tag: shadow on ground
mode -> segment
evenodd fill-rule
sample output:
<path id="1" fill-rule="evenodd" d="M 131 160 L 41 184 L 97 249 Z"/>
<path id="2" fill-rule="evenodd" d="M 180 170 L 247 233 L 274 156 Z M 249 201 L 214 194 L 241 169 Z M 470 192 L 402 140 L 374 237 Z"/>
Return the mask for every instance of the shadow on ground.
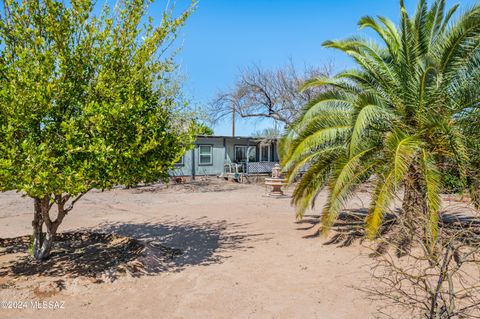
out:
<path id="1" fill-rule="evenodd" d="M 0 276 L 8 276 L 18 277 L 35 275 L 97 278 L 99 282 L 106 280 L 114 280 L 123 273 L 128 273 L 134 276 L 153 275 L 167 271 L 180 271 L 188 266 L 201 265 L 209 265 L 223 262 L 234 250 L 246 250 L 251 248 L 252 241 L 269 240 L 264 234 L 249 234 L 242 230 L 244 225 L 223 221 L 213 222 L 203 218 L 195 220 L 166 221 L 151 223 L 121 223 L 105 224 L 93 229 L 59 234 L 51 257 L 43 262 L 37 262 L 28 252 L 30 241 L 29 236 L 6 239 L 0 239 L 0 257 L 10 255 L 7 261 L 0 262 Z"/>
<path id="2" fill-rule="evenodd" d="M 369 213 L 368 209 L 351 209 L 341 212 L 332 227 L 333 236 L 323 244 L 328 245 L 337 244 L 341 247 L 347 247 L 357 240 L 363 241 L 366 237 L 365 226 L 365 221 Z M 446 233 L 459 233 L 457 232 L 468 230 L 468 237 L 475 236 L 475 238 L 465 238 L 465 241 L 480 243 L 480 217 L 462 213 L 448 212 L 440 212 L 439 227 Z M 297 221 L 297 225 L 302 225 L 296 230 L 307 231 L 315 229 L 314 233 L 303 236 L 303 238 L 316 238 L 320 236 L 321 219 L 321 215 L 305 215 L 302 220 Z M 398 208 L 396 211 L 385 214 L 382 224 L 379 229 L 379 236 L 383 236 L 392 231 L 397 223 L 399 214 L 402 212 Z"/>

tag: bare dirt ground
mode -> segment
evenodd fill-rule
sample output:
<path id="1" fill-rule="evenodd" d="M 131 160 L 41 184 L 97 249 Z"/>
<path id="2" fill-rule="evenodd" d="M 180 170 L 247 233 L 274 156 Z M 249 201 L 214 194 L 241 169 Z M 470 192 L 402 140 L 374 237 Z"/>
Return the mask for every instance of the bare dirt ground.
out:
<path id="1" fill-rule="evenodd" d="M 371 252 L 356 244 L 345 248 L 323 245 L 324 238 L 306 239 L 316 229 L 304 230 L 310 225 L 297 223 L 288 198 L 273 198 L 265 196 L 265 188 L 258 185 L 241 185 L 214 179 L 198 181 L 194 184 L 165 186 L 160 185 L 131 189 L 117 189 L 107 192 L 93 191 L 85 196 L 65 220 L 60 231 L 77 241 L 69 247 L 59 245 L 69 251 L 70 259 L 56 257 L 49 271 L 38 272 L 38 265 L 32 263 L 25 251 L 0 252 L 0 318 L 7 318 L 99 318 L 304 318 L 341 319 L 370 318 L 377 305 L 353 287 L 360 287 L 368 283 L 370 259 L 366 256 Z M 33 205 L 31 200 L 13 192 L 0 193 L 0 239 L 30 234 Z M 92 268 L 92 261 L 84 258 L 87 252 L 97 257 L 96 264 L 109 265 L 122 261 L 124 251 L 117 246 L 129 240 L 135 240 L 127 243 L 136 251 L 138 242 L 145 246 L 142 271 L 111 272 L 111 268 Z M 101 246 L 90 248 L 77 244 L 92 238 L 83 237 L 86 232 L 109 235 L 91 239 Z M 362 194 L 351 202 L 351 207 L 365 207 L 368 203 L 366 194 Z M 325 194 L 320 194 L 318 208 L 324 202 Z M 8 309 L 16 305 L 25 309 Z M 136 260 L 128 266 L 134 269 Z M 28 245 L 28 236 L 23 239 Z"/>

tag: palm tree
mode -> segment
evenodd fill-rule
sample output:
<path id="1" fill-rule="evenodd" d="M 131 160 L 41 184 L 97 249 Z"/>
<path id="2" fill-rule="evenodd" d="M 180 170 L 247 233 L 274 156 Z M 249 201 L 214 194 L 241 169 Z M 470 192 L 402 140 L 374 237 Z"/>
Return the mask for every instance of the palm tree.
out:
<path id="1" fill-rule="evenodd" d="M 472 199 L 478 205 L 479 167 L 480 62 L 480 5 L 476 5 L 453 20 L 457 5 L 447 11 L 444 0 L 437 0 L 429 7 L 426 0 L 420 0 L 415 15 L 410 18 L 401 0 L 401 21 L 398 27 L 387 18 L 364 16 L 359 22 L 360 28 L 370 28 L 379 36 L 382 44 L 360 37 L 353 37 L 338 41 L 326 41 L 324 47 L 339 49 L 353 59 L 358 67 L 340 73 L 332 78 L 318 78 L 308 81 L 304 87 L 323 86 L 330 88 L 306 106 L 300 119 L 291 126 L 281 142 L 282 162 L 290 184 L 302 175 L 294 191 L 292 203 L 297 206 L 299 218 L 303 217 L 305 210 L 315 204 L 316 197 L 322 189 L 328 188 L 328 198 L 322 213 L 322 228 L 325 233 L 330 228 L 358 185 L 372 178 L 375 186 L 366 225 L 367 232 L 371 238 L 376 236 L 386 211 L 403 187 L 402 215 L 410 227 L 415 228 L 421 218 L 426 220 L 426 237 L 433 240 L 436 236 L 440 207 L 441 175 L 444 164 L 448 162 L 459 171 L 463 181 L 472 191 Z M 477 139 L 468 138 L 476 134 Z"/>

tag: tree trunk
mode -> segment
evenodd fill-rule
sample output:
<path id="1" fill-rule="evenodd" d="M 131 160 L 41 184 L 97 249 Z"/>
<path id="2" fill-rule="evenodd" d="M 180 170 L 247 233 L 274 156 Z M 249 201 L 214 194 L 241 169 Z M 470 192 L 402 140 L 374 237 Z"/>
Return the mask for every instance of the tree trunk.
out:
<path id="1" fill-rule="evenodd" d="M 426 217 L 426 192 L 422 181 L 422 177 L 420 173 L 415 169 L 413 171 L 408 173 L 404 185 L 405 189 L 404 192 L 404 196 L 402 206 L 402 216 L 405 222 L 407 227 L 411 230 L 417 229 L 417 226 L 422 219 Z"/>
<path id="2" fill-rule="evenodd" d="M 47 259 L 50 255 L 58 228 L 67 214 L 72 210 L 75 203 L 87 193 L 84 192 L 73 198 L 68 194 L 49 195 L 39 198 L 34 198 L 34 218 L 32 222 L 33 232 L 33 254 L 36 259 L 41 261 Z M 56 203 L 57 211 L 57 216 L 53 222 L 50 217 L 50 209 Z M 46 227 L 46 233 L 43 233 L 43 227 L 44 223 Z M 72 199 L 71 203 L 66 207 L 67 202 Z"/>
<path id="3" fill-rule="evenodd" d="M 50 255 L 51 250 L 52 248 L 56 233 L 56 230 L 48 229 L 48 227 L 47 226 L 47 231 L 43 239 L 43 242 L 41 247 L 38 252 L 37 256 L 34 257 L 38 260 L 43 260 L 47 259 Z"/>
<path id="4" fill-rule="evenodd" d="M 34 218 L 32 222 L 33 232 L 33 254 L 36 259 L 40 259 L 38 257 L 43 240 L 43 223 L 41 209 L 41 199 L 35 198 L 34 199 Z"/>
<path id="5" fill-rule="evenodd" d="M 34 198 L 34 218 L 32 222 L 33 230 L 33 256 L 38 260 L 44 260 L 48 258 L 50 254 L 58 227 L 63 219 L 64 216 L 63 201 L 58 202 L 58 216 L 56 220 L 52 222 L 49 215 L 51 206 L 50 203 L 50 198 L 47 196 L 43 198 Z M 43 232 L 43 225 L 46 225 L 46 233 Z"/>
<path id="6" fill-rule="evenodd" d="M 409 250 L 414 236 L 422 238 L 424 234 L 418 233 L 423 229 L 419 226 L 426 224 L 424 220 L 427 216 L 426 191 L 424 186 L 422 174 L 416 165 L 412 165 L 404 181 L 404 194 L 401 214 L 399 222 L 402 227 L 398 241 L 398 249 L 397 254 L 402 255 Z"/>

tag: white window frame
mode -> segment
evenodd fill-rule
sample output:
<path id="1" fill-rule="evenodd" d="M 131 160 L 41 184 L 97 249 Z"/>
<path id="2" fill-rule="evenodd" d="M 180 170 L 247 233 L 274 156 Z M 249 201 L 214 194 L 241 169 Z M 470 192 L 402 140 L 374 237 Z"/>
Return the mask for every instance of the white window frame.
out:
<path id="1" fill-rule="evenodd" d="M 271 144 L 264 143 L 259 145 L 259 162 L 271 162 Z M 264 161 L 263 158 L 263 149 L 264 147 L 268 147 L 267 160 L 268 161 Z"/>
<path id="2" fill-rule="evenodd" d="M 209 166 L 213 165 L 213 145 L 209 144 L 202 144 L 198 145 L 198 165 L 201 166 Z M 210 157 L 210 161 L 207 163 L 202 163 L 201 160 L 202 156 L 208 156 Z M 202 148 L 203 147 L 207 147 L 210 149 L 209 154 L 202 154 L 201 150 Z"/>

